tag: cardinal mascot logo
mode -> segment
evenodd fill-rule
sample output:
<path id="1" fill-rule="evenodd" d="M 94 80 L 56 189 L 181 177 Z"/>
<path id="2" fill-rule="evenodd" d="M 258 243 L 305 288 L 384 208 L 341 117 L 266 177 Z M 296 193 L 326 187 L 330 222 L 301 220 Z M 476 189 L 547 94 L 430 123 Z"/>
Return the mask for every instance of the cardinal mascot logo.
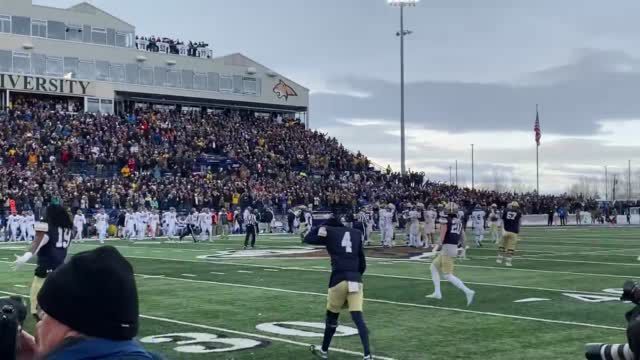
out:
<path id="1" fill-rule="evenodd" d="M 290 96 L 298 96 L 298 95 L 294 89 L 283 81 L 284 80 L 280 80 L 279 83 L 274 86 L 273 91 L 279 99 L 284 98 L 286 102 Z"/>

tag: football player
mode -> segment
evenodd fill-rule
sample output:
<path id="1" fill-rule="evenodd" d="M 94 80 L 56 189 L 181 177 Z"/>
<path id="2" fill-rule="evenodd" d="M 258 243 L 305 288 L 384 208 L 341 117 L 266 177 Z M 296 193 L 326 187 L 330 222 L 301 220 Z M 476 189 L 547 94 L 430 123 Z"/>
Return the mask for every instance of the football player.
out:
<path id="1" fill-rule="evenodd" d="M 494 242 L 498 244 L 500 240 L 500 214 L 498 208 L 496 204 L 492 204 L 489 213 L 488 220 L 490 231 L 491 236 Z"/>
<path id="2" fill-rule="evenodd" d="M 434 293 L 426 297 L 439 300 L 442 299 L 442 295 L 440 286 L 441 276 L 450 283 L 465 293 L 468 307 L 472 303 L 475 295 L 474 291 L 465 286 L 463 282 L 453 274 L 454 270 L 454 260 L 458 253 L 458 245 L 464 236 L 462 223 L 458 216 L 458 205 L 452 202 L 446 205 L 446 210 L 448 211 L 447 222 L 442 224 L 440 229 L 441 235 L 442 249 L 430 266 L 434 288 Z"/>
<path id="3" fill-rule="evenodd" d="M 393 246 L 392 239 L 393 241 L 394 227 L 394 223 L 393 219 L 395 214 L 395 207 L 393 204 L 389 203 L 384 209 L 380 209 L 379 215 L 380 219 L 379 221 L 380 225 L 381 236 L 381 240 L 383 247 L 388 248 Z"/>
<path id="4" fill-rule="evenodd" d="M 83 235 L 84 226 L 86 223 L 86 219 L 84 215 L 81 210 L 77 210 L 77 214 L 74 216 L 73 223 L 75 230 L 76 231 L 74 240 L 77 240 L 82 241 Z"/>
<path id="5" fill-rule="evenodd" d="M 475 237 L 475 243 L 477 247 L 482 247 L 482 243 L 484 235 L 485 216 L 485 212 L 480 206 L 480 204 L 477 204 L 474 209 L 471 216 L 472 218 L 472 224 L 473 230 Z"/>
<path id="6" fill-rule="evenodd" d="M 157 210 L 153 209 L 149 214 L 149 224 L 148 226 L 149 230 L 149 234 L 152 239 L 156 239 L 158 225 L 160 221 L 160 219 Z"/>
<path id="7" fill-rule="evenodd" d="M 191 235 L 194 243 L 197 243 L 198 241 L 195 236 L 196 231 L 197 233 L 198 221 L 198 213 L 196 208 L 193 208 L 192 213 L 186 217 L 185 222 L 185 227 L 182 233 L 179 237 L 180 242 L 188 235 Z"/>
<path id="8" fill-rule="evenodd" d="M 138 240 L 142 240 L 144 239 L 147 232 L 147 227 L 149 219 L 149 215 L 145 208 L 143 207 L 141 208 L 140 208 L 136 214 L 136 227 Z"/>
<path id="9" fill-rule="evenodd" d="M 34 256 L 37 256 L 37 265 L 30 293 L 31 304 L 30 311 L 37 321 L 40 319 L 38 312 L 37 299 L 38 293 L 48 274 L 52 272 L 57 268 L 64 263 L 71 240 L 71 235 L 74 225 L 71 219 L 71 215 L 60 205 L 59 199 L 53 197 L 52 204 L 46 209 L 46 223 L 38 223 L 36 227 L 36 237 L 31 246 L 30 251 L 25 252 L 22 256 L 17 256 L 13 266 L 17 270 L 26 263 Z"/>
<path id="10" fill-rule="evenodd" d="M 19 217 L 15 211 L 12 211 L 8 218 L 7 222 L 7 226 L 10 232 L 10 241 L 13 242 L 17 241 L 19 226 Z"/>
<path id="11" fill-rule="evenodd" d="M 419 223 L 419 213 L 416 208 L 412 207 L 407 214 L 406 217 L 409 223 L 409 247 L 422 247 L 419 237 L 420 232 Z"/>
<path id="12" fill-rule="evenodd" d="M 28 218 L 27 220 L 28 215 L 28 211 L 23 211 L 21 217 L 20 215 L 19 227 L 20 231 L 19 240 L 20 241 L 28 242 L 27 226 Z"/>
<path id="13" fill-rule="evenodd" d="M 203 208 L 199 214 L 198 213 L 198 218 L 199 226 L 201 230 L 200 236 L 200 240 L 205 241 L 203 240 L 211 241 L 213 234 L 213 226 L 211 213 L 208 208 Z"/>
<path id="14" fill-rule="evenodd" d="M 435 246 L 436 242 L 435 236 L 436 232 L 436 223 L 437 213 L 434 209 L 434 205 L 428 205 L 427 211 L 425 213 L 425 228 L 426 238 L 425 247 Z"/>
<path id="15" fill-rule="evenodd" d="M 104 209 L 100 208 L 95 216 L 97 235 L 98 233 L 98 239 L 101 244 L 104 244 L 104 241 L 106 237 L 108 225 L 108 220 L 109 216 L 106 214 Z"/>
<path id="16" fill-rule="evenodd" d="M 26 229 L 27 241 L 31 243 L 35 238 L 35 216 L 33 212 L 34 211 L 28 211 L 26 217 Z"/>
<path id="17" fill-rule="evenodd" d="M 135 236 L 135 229 L 136 223 L 135 214 L 131 209 L 127 209 L 129 210 L 126 210 L 125 221 L 125 239 L 132 241 L 134 240 Z"/>
<path id="18" fill-rule="evenodd" d="M 501 265 L 504 261 L 505 266 L 512 267 L 512 259 L 515 252 L 518 240 L 518 236 L 520 229 L 520 224 L 522 215 L 520 211 L 518 202 L 515 201 L 507 205 L 507 209 L 503 212 L 502 219 L 504 231 L 501 242 L 499 246 L 499 253 L 496 262 Z"/>
<path id="19" fill-rule="evenodd" d="M 312 353 L 322 359 L 327 359 L 330 344 L 338 326 L 339 314 L 343 307 L 347 307 L 356 326 L 363 346 L 365 360 L 373 359 L 370 351 L 368 331 L 363 316 L 363 282 L 362 277 L 366 268 L 366 262 L 363 247 L 363 234 L 358 230 L 345 227 L 341 222 L 339 214 L 335 214 L 322 226 L 313 228 L 305 237 L 304 242 L 308 244 L 325 246 L 331 258 L 332 271 L 329 284 L 325 329 L 322 346 L 311 346 Z"/>

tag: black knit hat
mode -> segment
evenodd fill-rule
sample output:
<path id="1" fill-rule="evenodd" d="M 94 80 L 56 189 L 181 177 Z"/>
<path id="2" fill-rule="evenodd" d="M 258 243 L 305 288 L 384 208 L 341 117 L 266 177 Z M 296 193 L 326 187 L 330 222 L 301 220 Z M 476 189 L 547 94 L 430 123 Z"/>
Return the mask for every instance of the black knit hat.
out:
<path id="1" fill-rule="evenodd" d="M 114 247 L 106 246 L 76 254 L 66 263 L 48 275 L 38 295 L 38 304 L 45 313 L 74 330 L 87 336 L 115 340 L 130 340 L 137 335 L 139 311 L 137 290 L 132 266 Z"/>

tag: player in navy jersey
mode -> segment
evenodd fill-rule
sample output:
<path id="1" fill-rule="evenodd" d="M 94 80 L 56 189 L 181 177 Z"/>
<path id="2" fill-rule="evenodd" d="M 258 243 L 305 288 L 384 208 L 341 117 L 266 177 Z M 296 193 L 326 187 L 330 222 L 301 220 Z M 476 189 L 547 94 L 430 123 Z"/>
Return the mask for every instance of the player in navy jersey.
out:
<path id="1" fill-rule="evenodd" d="M 504 232 L 500 243 L 498 256 L 496 262 L 501 265 L 504 261 L 505 266 L 512 267 L 512 259 L 515 252 L 520 230 L 520 224 L 522 215 L 519 209 L 519 204 L 514 201 L 508 205 L 506 210 L 502 213 L 502 220 Z"/>
<path id="2" fill-rule="evenodd" d="M 442 248 L 440 253 L 432 263 L 430 267 L 434 289 L 434 293 L 426 297 L 439 300 L 442 299 L 440 284 L 441 275 L 450 283 L 465 293 L 468 305 L 472 304 L 475 293 L 474 291 L 466 287 L 462 281 L 453 274 L 454 268 L 454 260 L 457 256 L 458 252 L 458 245 L 464 237 L 463 225 L 458 213 L 458 205 L 454 203 L 448 203 L 445 208 L 447 214 L 446 223 L 442 223 L 440 228 Z"/>
<path id="3" fill-rule="evenodd" d="M 312 228 L 310 232 L 304 237 L 304 242 L 308 244 L 325 246 L 331 258 L 332 271 L 329 283 L 325 330 L 322 347 L 312 346 L 311 351 L 320 358 L 327 359 L 329 346 L 338 326 L 338 318 L 342 308 L 347 307 L 358 330 L 364 350 L 364 360 L 373 359 L 370 352 L 368 330 L 366 326 L 362 312 L 363 308 L 363 282 L 362 277 L 366 268 L 366 262 L 363 250 L 363 235 L 361 231 L 345 227 L 340 221 L 340 215 L 334 214 L 324 225 Z"/>
<path id="4" fill-rule="evenodd" d="M 46 223 L 40 223 L 36 224 L 36 237 L 31 245 L 31 249 L 23 255 L 16 258 L 14 265 L 16 269 L 28 262 L 35 254 L 37 257 L 37 265 L 30 293 L 31 313 L 38 321 L 37 295 L 48 274 L 52 272 L 64 263 L 71 240 L 73 225 L 70 214 L 59 204 L 59 200 L 54 198 L 51 205 L 46 209 Z"/>

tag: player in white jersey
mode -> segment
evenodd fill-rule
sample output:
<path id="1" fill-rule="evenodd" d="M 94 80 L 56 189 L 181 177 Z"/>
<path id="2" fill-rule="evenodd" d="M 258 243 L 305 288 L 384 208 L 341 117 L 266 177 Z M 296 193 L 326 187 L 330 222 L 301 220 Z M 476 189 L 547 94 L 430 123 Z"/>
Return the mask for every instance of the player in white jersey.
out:
<path id="1" fill-rule="evenodd" d="M 129 240 L 133 240 L 135 238 L 136 228 L 135 229 L 136 223 L 136 214 L 130 209 L 126 210 L 125 221 L 125 229 L 124 231 L 125 239 Z"/>
<path id="2" fill-rule="evenodd" d="M 478 203 L 474 209 L 471 216 L 472 220 L 472 224 L 473 232 L 475 236 L 475 243 L 477 247 L 482 247 L 482 243 L 484 235 L 485 227 L 485 218 L 486 214 L 484 210 L 483 210 Z"/>
<path id="3" fill-rule="evenodd" d="M 154 208 L 149 214 L 149 223 L 148 221 L 149 227 L 148 225 L 150 237 L 153 239 L 155 239 L 157 235 L 158 226 L 160 221 L 160 218 L 158 212 Z"/>
<path id="4" fill-rule="evenodd" d="M 146 234 L 149 217 L 148 213 L 147 213 L 146 209 L 142 208 L 136 213 L 136 229 L 138 240 L 143 240 Z"/>
<path id="5" fill-rule="evenodd" d="M 176 233 L 177 213 L 175 208 L 171 207 L 169 211 L 168 221 L 167 228 L 168 232 L 165 234 L 170 238 L 175 237 Z"/>
<path id="6" fill-rule="evenodd" d="M 107 234 L 108 223 L 108 219 L 109 217 L 105 212 L 105 210 L 101 208 L 98 212 L 94 217 L 96 224 L 96 228 L 98 236 L 98 239 L 101 244 L 103 244 Z"/>
<path id="7" fill-rule="evenodd" d="M 429 205 L 424 215 L 425 221 L 425 232 L 426 234 L 425 247 L 435 246 L 436 242 L 435 239 L 436 233 L 436 229 L 437 213 L 434 209 L 433 205 Z"/>
<path id="8" fill-rule="evenodd" d="M 78 210 L 73 220 L 74 228 L 76 233 L 75 234 L 74 240 L 83 241 L 83 236 L 84 226 L 86 223 L 86 219 L 84 215 L 81 210 Z"/>
<path id="9" fill-rule="evenodd" d="M 9 216 L 7 222 L 7 227 L 9 228 L 10 234 L 10 241 L 13 242 L 17 241 L 18 237 L 18 232 L 20 224 L 20 219 L 18 215 L 14 212 L 12 212 Z"/>
<path id="10" fill-rule="evenodd" d="M 380 210 L 379 215 L 380 218 L 379 223 L 381 234 L 381 239 L 383 247 L 388 248 L 392 247 L 392 243 L 394 230 L 394 224 L 393 220 L 395 211 L 395 205 L 391 204 L 387 204 L 386 208 Z"/>
<path id="11" fill-rule="evenodd" d="M 27 232 L 27 217 L 28 211 L 23 211 L 22 214 L 19 219 L 19 231 L 20 229 L 19 241 L 28 241 Z"/>
<path id="12" fill-rule="evenodd" d="M 413 207 L 407 214 L 406 219 L 408 220 L 409 238 L 409 247 L 422 247 L 419 237 L 419 212 Z"/>
<path id="13" fill-rule="evenodd" d="M 33 212 L 32 211 L 28 211 L 26 217 L 26 230 L 27 240 L 28 242 L 32 242 L 35 238 L 36 233 L 35 228 L 35 217 Z"/>
<path id="14" fill-rule="evenodd" d="M 202 241 L 206 240 L 211 242 L 213 235 L 213 225 L 211 211 L 207 208 L 203 208 L 201 212 L 198 214 L 198 218 L 199 226 L 201 231 L 200 234 L 200 240 Z"/>
<path id="15" fill-rule="evenodd" d="M 500 241 L 501 235 L 501 215 L 496 204 L 492 204 L 490 210 L 489 209 L 488 222 L 491 236 L 493 240 L 496 244 Z"/>

